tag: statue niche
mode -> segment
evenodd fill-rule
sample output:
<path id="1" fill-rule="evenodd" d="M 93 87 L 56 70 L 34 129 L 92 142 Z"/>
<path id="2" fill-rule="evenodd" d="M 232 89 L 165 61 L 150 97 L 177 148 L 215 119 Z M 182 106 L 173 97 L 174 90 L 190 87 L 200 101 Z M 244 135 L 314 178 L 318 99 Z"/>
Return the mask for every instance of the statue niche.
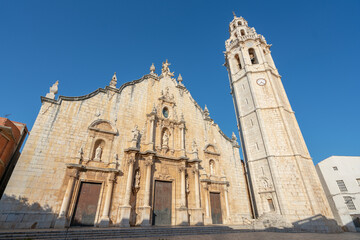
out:
<path id="1" fill-rule="evenodd" d="M 86 162 L 93 160 L 94 161 L 101 162 L 109 164 L 115 160 L 110 156 L 113 156 L 112 147 L 113 145 L 114 137 L 118 135 L 118 131 L 111 122 L 103 119 L 99 119 L 90 124 L 88 128 L 89 132 L 89 136 L 84 147 L 84 153 L 88 156 L 83 160 Z M 89 149 L 88 152 L 85 150 Z"/>
<path id="2" fill-rule="evenodd" d="M 169 145 L 170 133 L 168 129 L 166 128 L 164 128 L 162 132 L 162 137 L 161 141 L 162 139 L 161 145 L 163 149 L 169 149 Z"/>
<path id="3" fill-rule="evenodd" d="M 92 159 L 95 161 L 100 161 L 102 160 L 102 156 L 105 146 L 105 141 L 101 139 L 98 139 L 97 141 L 96 139 L 93 149 Z"/>

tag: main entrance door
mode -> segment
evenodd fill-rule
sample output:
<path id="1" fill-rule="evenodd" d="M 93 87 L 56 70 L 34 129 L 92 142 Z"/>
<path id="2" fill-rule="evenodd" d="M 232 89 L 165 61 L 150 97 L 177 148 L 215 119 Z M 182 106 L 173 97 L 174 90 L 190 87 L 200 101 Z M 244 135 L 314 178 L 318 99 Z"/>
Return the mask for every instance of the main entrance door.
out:
<path id="1" fill-rule="evenodd" d="M 93 226 L 94 224 L 97 208 L 99 197 L 101 187 L 101 183 L 92 183 L 82 182 L 80 188 L 78 198 L 75 207 L 75 212 L 71 222 L 71 226 Z"/>
<path id="2" fill-rule="evenodd" d="M 220 197 L 220 193 L 210 193 L 211 212 L 212 222 L 214 224 L 222 224 L 222 217 L 221 206 Z"/>
<path id="3" fill-rule="evenodd" d="M 154 203 L 153 220 L 153 225 L 171 225 L 171 221 L 172 201 L 172 184 L 171 182 L 161 181 L 155 181 Z"/>

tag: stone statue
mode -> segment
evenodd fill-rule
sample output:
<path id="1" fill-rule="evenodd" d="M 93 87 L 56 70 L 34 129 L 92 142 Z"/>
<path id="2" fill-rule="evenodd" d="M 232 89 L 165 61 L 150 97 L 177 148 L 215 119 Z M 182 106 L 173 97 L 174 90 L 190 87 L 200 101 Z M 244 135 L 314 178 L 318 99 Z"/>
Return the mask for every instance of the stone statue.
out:
<path id="1" fill-rule="evenodd" d="M 163 140 L 163 144 L 161 145 L 168 147 L 169 140 L 169 136 L 168 131 L 165 131 L 163 135 L 162 142 Z"/>
<path id="2" fill-rule="evenodd" d="M 172 64 L 168 63 L 168 61 L 166 58 L 166 62 L 163 62 L 162 67 L 162 73 L 169 72 L 170 70 L 169 71 L 169 66 Z"/>
<path id="3" fill-rule="evenodd" d="M 194 159 L 198 159 L 198 148 L 195 140 L 194 138 L 192 145 L 192 150 Z"/>
<path id="4" fill-rule="evenodd" d="M 214 175 L 214 162 L 212 161 L 210 161 L 210 174 L 213 175 Z"/>
<path id="5" fill-rule="evenodd" d="M 100 145 L 96 148 L 95 155 L 95 159 L 100 160 L 101 160 L 102 149 Z"/>
<path id="6" fill-rule="evenodd" d="M 198 150 L 197 145 L 195 140 L 193 140 L 192 147 L 192 152 L 197 153 L 198 153 Z"/>
<path id="7" fill-rule="evenodd" d="M 140 187 L 140 172 L 141 171 L 137 170 L 135 176 L 135 182 L 134 187 L 135 189 L 139 189 Z"/>
<path id="8" fill-rule="evenodd" d="M 50 88 L 50 92 L 46 94 L 47 99 L 48 98 L 55 99 L 55 94 L 57 94 L 58 90 L 58 85 L 59 81 L 57 80 Z"/>
<path id="9" fill-rule="evenodd" d="M 189 183 L 189 182 L 187 175 L 185 179 L 186 193 L 189 193 L 190 192 Z"/>
<path id="10" fill-rule="evenodd" d="M 139 138 L 140 134 L 140 130 L 139 132 L 138 127 L 137 124 L 133 130 L 132 129 L 133 137 L 132 141 L 136 141 L 137 142 Z"/>
<path id="11" fill-rule="evenodd" d="M 78 158 L 81 159 L 82 159 L 83 155 L 83 147 L 81 147 L 78 152 Z"/>
<path id="12" fill-rule="evenodd" d="M 171 65 L 170 62 L 169 64 L 167 59 L 166 62 L 163 62 L 162 67 L 162 75 L 166 76 L 164 75 L 174 76 L 174 74 L 170 72 L 169 65 Z"/>

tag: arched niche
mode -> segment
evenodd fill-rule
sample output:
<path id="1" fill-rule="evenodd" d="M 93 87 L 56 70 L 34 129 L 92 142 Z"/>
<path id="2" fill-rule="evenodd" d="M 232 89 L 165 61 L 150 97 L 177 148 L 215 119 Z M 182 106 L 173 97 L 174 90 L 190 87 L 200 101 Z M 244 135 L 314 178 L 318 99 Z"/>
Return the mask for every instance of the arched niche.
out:
<path id="1" fill-rule="evenodd" d="M 161 144 L 162 148 L 169 148 L 170 134 L 170 132 L 168 128 L 164 127 L 162 130 L 161 135 Z"/>
<path id="2" fill-rule="evenodd" d="M 216 165 L 215 160 L 211 159 L 209 161 L 209 171 L 210 175 L 216 175 Z"/>
<path id="3" fill-rule="evenodd" d="M 88 160 L 92 160 L 99 161 L 106 163 L 111 163 L 111 157 L 114 153 L 111 152 L 112 150 L 114 139 L 118 134 L 118 132 L 114 124 L 107 120 L 99 119 L 94 121 L 90 124 L 88 128 L 89 132 L 89 137 L 87 140 L 87 149 L 89 149 Z M 101 153 L 101 158 L 96 157 L 97 151 Z M 99 145 L 100 147 L 102 149 L 99 149 Z"/>

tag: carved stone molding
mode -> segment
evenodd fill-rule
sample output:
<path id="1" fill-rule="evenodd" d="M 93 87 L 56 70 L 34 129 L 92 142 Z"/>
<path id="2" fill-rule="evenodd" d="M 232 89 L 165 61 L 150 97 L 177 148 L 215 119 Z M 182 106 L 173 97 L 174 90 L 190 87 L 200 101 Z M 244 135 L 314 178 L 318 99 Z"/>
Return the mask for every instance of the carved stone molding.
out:
<path id="1" fill-rule="evenodd" d="M 127 164 L 130 165 L 135 163 L 136 159 L 134 158 L 130 158 L 127 160 Z"/>
<path id="2" fill-rule="evenodd" d="M 149 166 L 153 165 L 153 159 L 151 158 L 149 158 L 145 160 L 145 166 Z"/>
<path id="3" fill-rule="evenodd" d="M 183 166 L 179 166 L 181 167 L 178 167 L 178 170 L 180 173 L 185 171 L 186 169 L 187 168 Z"/>

